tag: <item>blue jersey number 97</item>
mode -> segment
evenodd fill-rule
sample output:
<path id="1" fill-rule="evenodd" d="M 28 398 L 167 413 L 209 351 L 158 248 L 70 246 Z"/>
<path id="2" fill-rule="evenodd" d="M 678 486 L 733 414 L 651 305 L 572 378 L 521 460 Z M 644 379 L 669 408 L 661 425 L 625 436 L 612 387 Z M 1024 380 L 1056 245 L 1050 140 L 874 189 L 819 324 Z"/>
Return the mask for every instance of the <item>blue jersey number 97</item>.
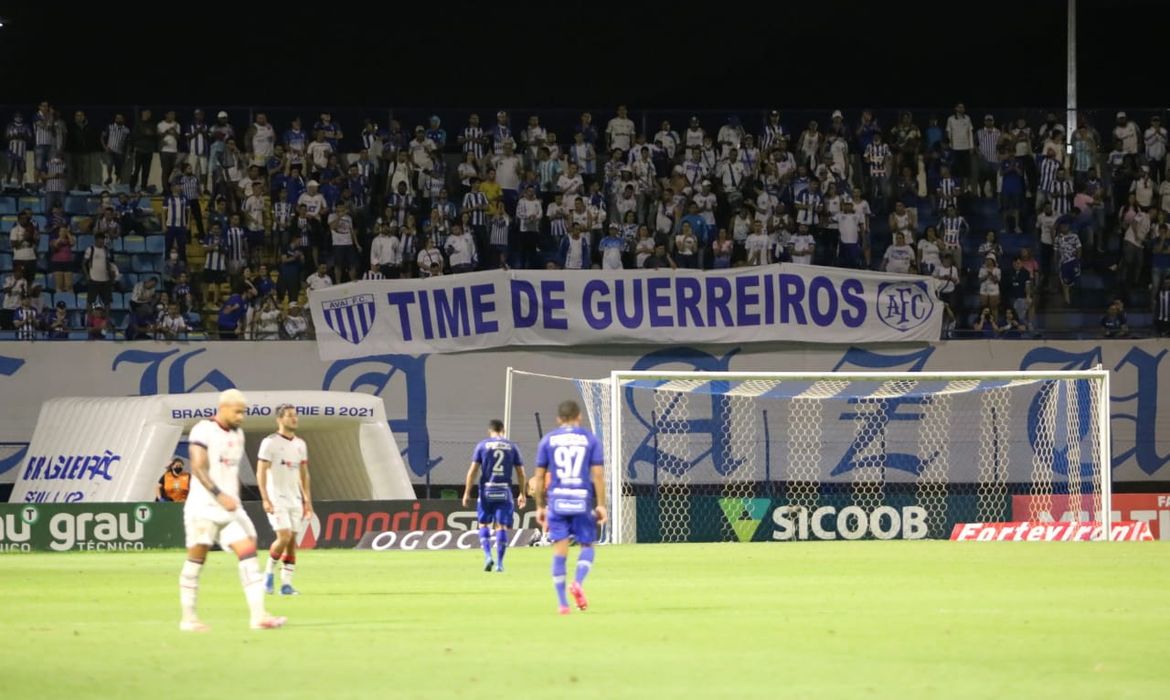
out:
<path id="1" fill-rule="evenodd" d="M 586 454 L 586 447 L 578 445 L 571 446 L 559 446 L 554 450 L 553 460 L 557 468 L 557 477 L 559 482 L 567 482 L 571 483 L 580 482 Z"/>

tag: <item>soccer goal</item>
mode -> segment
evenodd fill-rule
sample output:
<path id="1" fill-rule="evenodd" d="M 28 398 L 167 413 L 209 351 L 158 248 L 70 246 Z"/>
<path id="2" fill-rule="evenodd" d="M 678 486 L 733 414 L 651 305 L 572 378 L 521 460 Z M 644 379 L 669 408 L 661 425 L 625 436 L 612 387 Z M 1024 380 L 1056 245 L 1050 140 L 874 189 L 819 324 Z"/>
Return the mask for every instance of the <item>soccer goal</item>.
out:
<path id="1" fill-rule="evenodd" d="M 591 427 L 605 442 L 611 523 L 607 533 L 609 543 L 948 538 L 955 523 L 1047 519 L 1054 510 L 1073 520 L 1101 522 L 1107 539 L 1111 485 L 1107 371 L 858 373 L 614 371 L 609 378 L 591 380 L 507 369 L 504 418 L 513 439 L 532 450 L 539 435 L 555 426 L 555 404 L 573 393 L 580 399 Z"/>

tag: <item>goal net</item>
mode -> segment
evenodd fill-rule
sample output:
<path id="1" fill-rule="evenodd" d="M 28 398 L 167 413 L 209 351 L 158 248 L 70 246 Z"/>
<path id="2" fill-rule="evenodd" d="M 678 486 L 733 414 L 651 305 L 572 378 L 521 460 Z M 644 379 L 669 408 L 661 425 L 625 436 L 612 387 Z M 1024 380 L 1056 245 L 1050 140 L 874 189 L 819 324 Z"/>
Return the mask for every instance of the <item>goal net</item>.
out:
<path id="1" fill-rule="evenodd" d="M 580 400 L 591 428 L 605 443 L 611 523 L 605 534 L 610 542 L 670 542 L 948 538 L 955 523 L 1047 519 L 1054 509 L 1075 520 L 1107 522 L 1101 506 L 1110 502 L 1107 371 L 952 373 L 820 373 L 614 372 L 609 378 L 591 380 L 523 372 L 508 368 L 505 415 L 513 439 L 533 449 L 540 434 L 555 427 L 555 404 L 574 394 Z"/>

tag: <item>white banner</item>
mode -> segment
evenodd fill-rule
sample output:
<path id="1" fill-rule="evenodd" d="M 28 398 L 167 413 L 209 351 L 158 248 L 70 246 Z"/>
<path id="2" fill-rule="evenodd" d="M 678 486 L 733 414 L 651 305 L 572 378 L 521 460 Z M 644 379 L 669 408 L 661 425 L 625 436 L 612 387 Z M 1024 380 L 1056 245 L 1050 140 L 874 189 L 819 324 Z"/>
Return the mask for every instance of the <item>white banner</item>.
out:
<path id="1" fill-rule="evenodd" d="M 508 346 L 572 346 L 623 343 L 753 343 L 771 341 L 828 343 L 932 341 L 940 336 L 943 308 L 935 293 L 935 280 L 926 277 L 847 270 L 829 267 L 784 264 L 726 270 L 592 271 L 584 275 L 557 271 L 491 271 L 418 280 L 354 282 L 310 293 L 310 306 L 317 333 L 319 354 L 322 360 L 348 359 L 384 353 L 443 353 Z"/>

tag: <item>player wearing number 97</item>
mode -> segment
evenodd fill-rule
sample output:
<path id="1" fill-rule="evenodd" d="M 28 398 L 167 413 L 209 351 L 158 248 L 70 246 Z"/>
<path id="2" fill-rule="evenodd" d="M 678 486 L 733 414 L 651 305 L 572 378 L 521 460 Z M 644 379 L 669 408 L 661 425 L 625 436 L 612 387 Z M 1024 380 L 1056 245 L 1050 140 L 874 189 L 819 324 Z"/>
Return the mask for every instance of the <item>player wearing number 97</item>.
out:
<path id="1" fill-rule="evenodd" d="M 468 507 L 473 482 L 479 472 L 477 511 L 481 544 L 484 554 L 484 571 L 504 571 L 503 564 L 508 538 L 508 530 L 513 524 L 512 471 L 516 472 L 520 489 L 516 504 L 522 509 L 526 501 L 523 489 L 526 481 L 522 458 L 518 447 L 504 436 L 504 424 L 498 420 L 490 420 L 488 438 L 479 442 L 475 449 L 467 475 L 462 503 L 464 507 Z M 496 561 L 492 558 L 490 529 L 494 529 L 497 553 Z"/>
<path id="2" fill-rule="evenodd" d="M 552 574 L 561 614 L 568 614 L 569 610 L 566 594 L 566 563 L 570 535 L 575 537 L 581 548 L 577 561 L 575 579 L 567 588 L 580 611 L 587 609 L 587 601 L 582 585 L 592 566 L 598 525 L 606 523 L 604 468 L 604 454 L 601 442 L 592 432 L 581 426 L 580 408 L 575 401 L 564 401 L 558 407 L 557 428 L 545 435 L 539 444 L 536 465 L 538 518 L 543 526 L 547 524 L 554 550 Z"/>

